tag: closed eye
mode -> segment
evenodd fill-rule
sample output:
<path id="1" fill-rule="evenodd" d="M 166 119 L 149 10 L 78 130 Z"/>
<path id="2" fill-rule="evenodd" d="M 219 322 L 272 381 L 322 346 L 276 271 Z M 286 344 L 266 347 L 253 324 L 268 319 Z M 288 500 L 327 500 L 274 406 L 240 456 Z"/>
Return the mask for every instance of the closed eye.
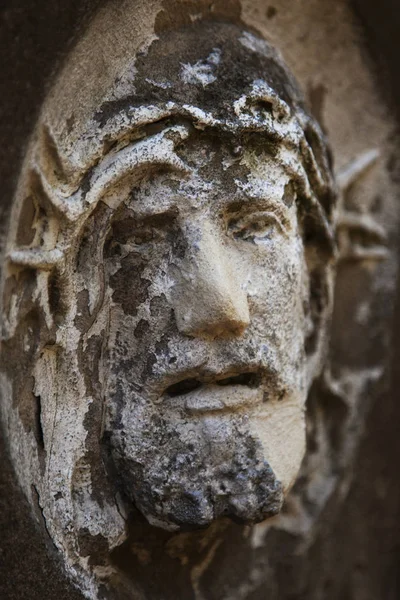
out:
<path id="1" fill-rule="evenodd" d="M 244 215 L 236 215 L 231 217 L 228 222 L 228 232 L 236 239 L 254 243 L 258 243 L 271 240 L 277 232 L 287 234 L 287 228 L 288 226 L 287 219 L 278 214 L 274 211 L 259 211 Z"/>
<path id="2" fill-rule="evenodd" d="M 143 246 L 161 239 L 173 229 L 176 217 L 176 211 L 170 211 L 160 214 L 151 215 L 144 218 L 130 217 L 119 220 L 113 223 L 112 230 L 112 237 L 113 243 L 122 246 L 126 245 L 135 247 L 139 246 Z"/>

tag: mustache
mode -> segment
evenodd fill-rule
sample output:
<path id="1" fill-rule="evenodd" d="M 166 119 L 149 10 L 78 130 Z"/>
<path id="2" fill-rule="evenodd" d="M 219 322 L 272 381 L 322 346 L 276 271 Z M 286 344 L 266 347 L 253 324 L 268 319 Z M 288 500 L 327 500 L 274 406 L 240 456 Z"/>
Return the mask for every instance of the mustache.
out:
<path id="1" fill-rule="evenodd" d="M 143 373 L 140 381 L 133 382 L 138 392 L 145 387 L 149 391 L 160 397 L 166 395 L 171 397 L 180 393 L 189 392 L 203 385 L 214 384 L 221 386 L 238 385 L 245 385 L 252 388 L 263 385 L 282 387 L 283 383 L 280 377 L 279 362 L 275 353 L 264 343 L 257 346 L 253 345 L 247 349 L 231 347 L 221 347 L 218 351 L 195 354 L 190 353 L 179 353 L 172 362 L 169 353 L 165 351 L 156 355 L 152 361 L 151 370 Z"/>

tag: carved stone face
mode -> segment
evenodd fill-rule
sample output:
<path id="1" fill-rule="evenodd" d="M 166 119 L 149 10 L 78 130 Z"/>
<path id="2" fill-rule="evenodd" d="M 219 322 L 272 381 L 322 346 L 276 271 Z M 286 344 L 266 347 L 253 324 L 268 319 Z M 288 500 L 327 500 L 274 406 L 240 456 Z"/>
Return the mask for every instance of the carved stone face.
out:
<path id="1" fill-rule="evenodd" d="M 307 391 L 305 344 L 309 283 L 294 188 L 289 175 L 271 152 L 250 139 L 244 148 L 196 133 L 192 143 L 184 144 L 178 153 L 192 171 L 184 177 L 167 171 L 144 178 L 113 215 L 104 250 L 108 323 L 105 405 L 107 445 L 125 492 L 152 523 L 169 528 L 180 526 L 204 526 L 225 514 L 245 521 L 262 519 L 279 511 L 283 491 L 293 483 L 303 457 L 305 440 L 304 407 Z"/>
<path id="2" fill-rule="evenodd" d="M 168 33 L 156 40 L 127 72 L 136 74 L 134 91 L 119 79 L 98 110 L 80 127 L 60 120 L 55 101 L 50 101 L 40 121 L 22 172 L 8 244 L 9 261 L 3 277 L 3 416 L 13 434 L 9 440 L 20 482 L 29 496 L 33 485 L 51 535 L 75 578 L 87 576 L 87 536 L 104 538 L 110 550 L 126 537 L 126 518 L 136 506 L 153 525 L 172 530 L 204 527 L 223 516 L 251 524 L 277 513 L 298 472 L 305 450 L 305 403 L 310 386 L 322 369 L 326 331 L 331 308 L 334 188 L 324 136 L 303 105 L 300 92 L 284 64 L 267 43 L 231 24 L 199 24 L 192 30 Z"/>

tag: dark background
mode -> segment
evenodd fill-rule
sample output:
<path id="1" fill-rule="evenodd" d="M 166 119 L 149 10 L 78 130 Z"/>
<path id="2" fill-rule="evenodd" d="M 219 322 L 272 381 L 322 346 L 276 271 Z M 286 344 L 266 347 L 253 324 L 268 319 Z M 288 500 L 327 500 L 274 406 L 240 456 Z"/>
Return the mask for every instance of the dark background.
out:
<path id="1" fill-rule="evenodd" d="M 356 478 L 344 510 L 337 521 L 329 524 L 327 554 L 310 552 L 308 559 L 317 571 L 322 560 L 330 564 L 323 600 L 400 600 L 400 530 L 399 523 L 400 493 L 400 392 L 400 298 L 394 327 L 395 337 L 391 389 L 376 402 L 369 416 L 366 434 L 361 445 L 357 461 Z M 8 208 L 28 139 L 53 76 L 93 13 L 104 0 L 0 0 L 0 227 L 5 227 Z M 66 580 L 57 562 L 57 556 L 49 541 L 43 544 L 43 534 L 30 516 L 27 504 L 16 486 L 3 444 L 0 439 L 0 599 L 7 600 L 28 598 L 32 600 L 77 600 L 83 598 Z M 365 51 L 373 59 L 377 81 L 393 111 L 397 112 L 400 105 L 400 6 L 397 0 L 352 0 L 365 40 Z M 305 600 L 316 599 L 311 575 Z M 298 600 L 299 596 L 283 593 L 282 600 Z M 292 576 L 296 577 L 296 570 L 293 566 Z"/>

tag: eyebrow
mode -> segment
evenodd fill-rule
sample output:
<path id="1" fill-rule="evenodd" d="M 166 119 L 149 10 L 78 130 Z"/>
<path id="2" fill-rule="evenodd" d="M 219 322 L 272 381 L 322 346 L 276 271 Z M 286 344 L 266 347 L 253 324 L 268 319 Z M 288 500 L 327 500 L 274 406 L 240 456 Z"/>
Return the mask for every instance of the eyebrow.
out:
<path id="1" fill-rule="evenodd" d="M 244 193 L 241 189 L 241 199 L 236 198 L 226 202 L 226 210 L 229 212 L 238 212 L 245 206 L 251 206 L 263 208 L 270 208 L 278 211 L 282 210 L 286 214 L 288 207 L 283 200 L 283 198 L 270 197 L 266 195 L 260 195 L 254 196 Z"/>
<path id="2" fill-rule="evenodd" d="M 155 224 L 163 219 L 167 219 L 172 220 L 176 218 L 179 213 L 176 205 L 172 205 L 168 207 L 164 207 L 160 210 L 150 211 L 145 212 L 137 211 L 135 207 L 129 208 L 132 216 L 128 218 L 132 218 L 140 223 Z M 120 216 L 117 221 L 124 221 L 126 217 Z"/>
<path id="3" fill-rule="evenodd" d="M 157 201 L 149 205 L 148 197 L 141 197 L 133 193 L 129 197 L 125 202 L 126 208 L 130 210 L 140 219 L 150 218 L 154 216 L 166 214 L 178 213 L 178 206 L 175 197 L 167 194 L 153 194 Z M 139 182 L 137 189 L 141 187 Z"/>
<path id="4" fill-rule="evenodd" d="M 245 200 L 244 202 L 236 199 L 227 205 L 225 209 L 229 215 L 233 217 L 247 208 L 247 212 L 269 212 L 278 216 L 285 226 L 289 226 L 290 222 L 288 216 L 288 208 L 282 200 L 281 202 L 276 199 L 268 198 L 264 196 L 255 197 L 249 196 L 244 196 Z"/>

